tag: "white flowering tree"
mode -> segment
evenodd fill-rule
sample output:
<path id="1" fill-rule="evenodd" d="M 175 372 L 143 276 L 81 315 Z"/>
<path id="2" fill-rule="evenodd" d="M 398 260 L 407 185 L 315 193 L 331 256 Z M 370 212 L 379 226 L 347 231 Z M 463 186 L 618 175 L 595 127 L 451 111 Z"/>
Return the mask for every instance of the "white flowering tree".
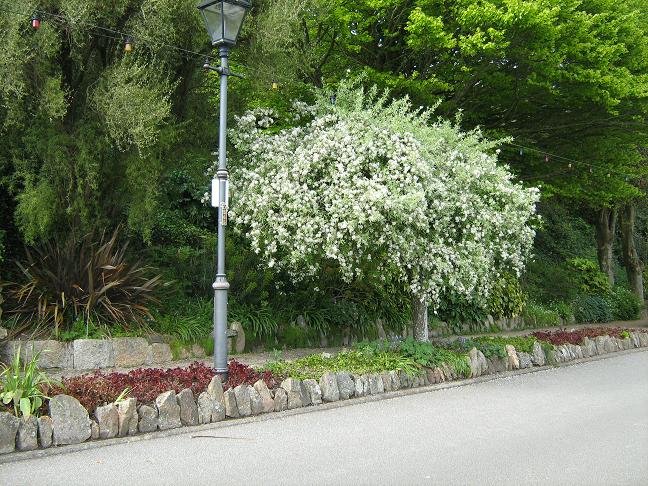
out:
<path id="1" fill-rule="evenodd" d="M 420 340 L 428 339 L 427 308 L 436 309 L 443 291 L 451 291 L 472 300 L 485 299 L 502 271 L 521 274 L 535 235 L 530 224 L 538 197 L 537 189 L 526 189 L 514 181 L 505 167 L 496 165 L 495 143 L 484 141 L 478 132 L 464 133 L 448 121 L 432 121 L 431 111 L 414 110 L 406 99 L 391 102 L 372 91 L 366 92 L 351 83 L 343 83 L 336 93 L 336 104 L 329 102 L 330 93 L 320 92 L 313 106 L 296 102 L 292 128 L 277 128 L 277 116 L 272 110 L 256 109 L 241 116 L 231 135 L 243 158 L 233 172 L 232 220 L 270 267 L 283 270 L 296 282 L 319 277 L 324 268 L 335 268 L 346 282 L 360 279 L 377 285 L 398 281 L 411 293 L 415 336 Z"/>

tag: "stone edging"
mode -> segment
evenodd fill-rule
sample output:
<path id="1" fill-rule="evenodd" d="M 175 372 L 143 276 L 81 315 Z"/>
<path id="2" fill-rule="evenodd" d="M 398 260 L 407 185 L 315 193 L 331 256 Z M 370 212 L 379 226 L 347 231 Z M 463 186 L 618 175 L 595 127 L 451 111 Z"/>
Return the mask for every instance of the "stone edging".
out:
<path id="1" fill-rule="evenodd" d="M 630 338 L 622 339 L 600 336 L 592 340 L 585 338 L 580 346 L 570 345 L 557 346 L 546 355 L 537 342 L 533 354 L 516 352 L 512 346 L 507 346 L 508 358 L 488 360 L 474 347 L 469 354 L 472 378 L 458 381 L 446 367 L 431 369 L 412 377 L 396 372 L 358 376 L 343 372 L 324 374 L 318 383 L 314 380 L 287 379 L 272 393 L 261 380 L 252 386 L 246 384 L 224 391 L 219 377 L 214 377 L 207 390 L 195 400 L 190 388 L 176 394 L 172 391 L 161 394 L 154 405 L 143 405 L 138 408 L 134 398 L 125 400 L 117 405 L 113 404 L 97 407 L 94 420 L 90 420 L 87 412 L 74 398 L 64 395 L 54 396 L 50 402 L 50 417 L 32 418 L 26 422 L 6 413 L 0 413 L 0 448 L 9 453 L 13 450 L 12 429 L 16 447 L 25 452 L 0 458 L 0 463 L 109 445 L 121 441 L 131 441 L 187 433 L 183 426 L 198 426 L 191 429 L 196 431 L 306 412 L 395 397 L 492 380 L 502 377 L 549 369 L 545 364 L 561 365 L 597 359 L 610 353 L 648 347 L 648 332 L 632 332 Z M 73 444 L 69 447 L 48 449 L 47 446 Z M 248 417 L 241 420 L 222 421 L 226 418 Z M 91 438 L 108 440 L 84 442 Z M 322 405 L 314 409 L 308 405 Z M 43 449 L 37 450 L 39 442 Z M 357 400 L 345 400 L 352 397 Z"/>

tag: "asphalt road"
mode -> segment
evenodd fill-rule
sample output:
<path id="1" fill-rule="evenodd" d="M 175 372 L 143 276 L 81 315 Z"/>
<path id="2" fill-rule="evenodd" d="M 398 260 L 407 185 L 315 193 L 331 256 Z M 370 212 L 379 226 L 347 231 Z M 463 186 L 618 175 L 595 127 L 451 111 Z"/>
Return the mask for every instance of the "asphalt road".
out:
<path id="1" fill-rule="evenodd" d="M 199 432 L 213 437 L 192 438 L 192 433 L 0 465 L 0 485 L 132 484 L 137 485 L 195 484 L 332 485 L 344 484 L 399 485 L 506 485 L 511 484 L 592 485 L 648 485 L 648 352 L 639 352 L 572 366 L 403 397 Z"/>

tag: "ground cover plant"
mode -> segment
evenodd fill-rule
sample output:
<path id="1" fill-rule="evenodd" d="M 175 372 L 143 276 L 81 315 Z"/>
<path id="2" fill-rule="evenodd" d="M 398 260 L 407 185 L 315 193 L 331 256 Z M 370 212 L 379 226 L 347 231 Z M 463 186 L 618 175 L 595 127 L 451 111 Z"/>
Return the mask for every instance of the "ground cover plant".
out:
<path id="1" fill-rule="evenodd" d="M 403 370 L 411 374 L 415 373 L 419 368 L 418 364 L 411 358 L 392 350 L 372 348 L 345 350 L 335 355 L 317 354 L 291 361 L 278 361 L 270 363 L 264 368 L 279 378 L 291 377 L 301 379 L 318 379 L 327 372 L 346 371 L 355 374 L 380 373 L 386 371 Z"/>
<path id="2" fill-rule="evenodd" d="M 48 395 L 66 394 L 75 397 L 90 413 L 94 412 L 96 406 L 113 402 L 128 389 L 128 397 L 134 397 L 141 403 L 152 403 L 158 395 L 167 391 L 173 390 L 177 393 L 186 388 L 191 388 L 195 396 L 206 390 L 209 383 L 215 374 L 214 369 L 200 363 L 194 363 L 185 368 L 160 369 L 156 368 L 143 368 L 124 373 L 117 372 L 105 374 L 100 372 L 75 377 L 63 378 L 59 385 L 51 386 L 47 391 Z M 276 387 L 276 382 L 271 372 L 267 371 L 259 372 L 248 366 L 231 359 L 228 366 L 228 380 L 224 385 L 225 390 L 243 383 L 254 384 L 258 379 L 263 379 L 270 388 Z"/>
<path id="3" fill-rule="evenodd" d="M 583 339 L 587 337 L 591 339 L 600 336 L 609 336 L 623 339 L 628 337 L 630 332 L 635 330 L 620 328 L 611 328 L 599 327 L 597 328 L 585 328 L 570 330 L 540 331 L 532 333 L 532 336 L 542 341 L 555 345 L 569 344 L 580 345 Z M 645 329 L 638 329 L 638 331 L 647 332 Z"/>

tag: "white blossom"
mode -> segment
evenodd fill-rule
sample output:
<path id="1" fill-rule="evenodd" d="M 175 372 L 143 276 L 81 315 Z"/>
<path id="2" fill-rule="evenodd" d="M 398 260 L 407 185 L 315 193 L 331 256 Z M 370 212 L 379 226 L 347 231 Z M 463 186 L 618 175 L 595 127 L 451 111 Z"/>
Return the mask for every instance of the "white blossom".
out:
<path id="1" fill-rule="evenodd" d="M 317 277 L 325 266 L 337 268 L 344 281 L 367 278 L 405 282 L 412 294 L 435 307 L 445 289 L 467 296 L 488 296 L 496 274 L 503 269 L 520 275 L 529 254 L 535 234 L 529 223 L 534 216 L 539 191 L 520 186 L 492 154 L 495 143 L 484 141 L 478 131 L 464 133 L 447 121 L 431 121 L 431 111 L 412 110 L 407 99 L 389 103 L 373 91 L 368 94 L 344 82 L 337 92 L 335 106 L 328 101 L 330 93 L 321 93 L 315 105 L 294 102 L 295 116 L 304 125 L 280 130 L 266 130 L 278 120 L 273 110 L 254 109 L 237 119 L 237 128 L 231 131 L 235 145 L 244 157 L 233 169 L 233 214 L 231 218 L 237 229 L 248 236 L 253 250 L 262 256 L 268 266 L 288 273 L 296 282 Z"/>

